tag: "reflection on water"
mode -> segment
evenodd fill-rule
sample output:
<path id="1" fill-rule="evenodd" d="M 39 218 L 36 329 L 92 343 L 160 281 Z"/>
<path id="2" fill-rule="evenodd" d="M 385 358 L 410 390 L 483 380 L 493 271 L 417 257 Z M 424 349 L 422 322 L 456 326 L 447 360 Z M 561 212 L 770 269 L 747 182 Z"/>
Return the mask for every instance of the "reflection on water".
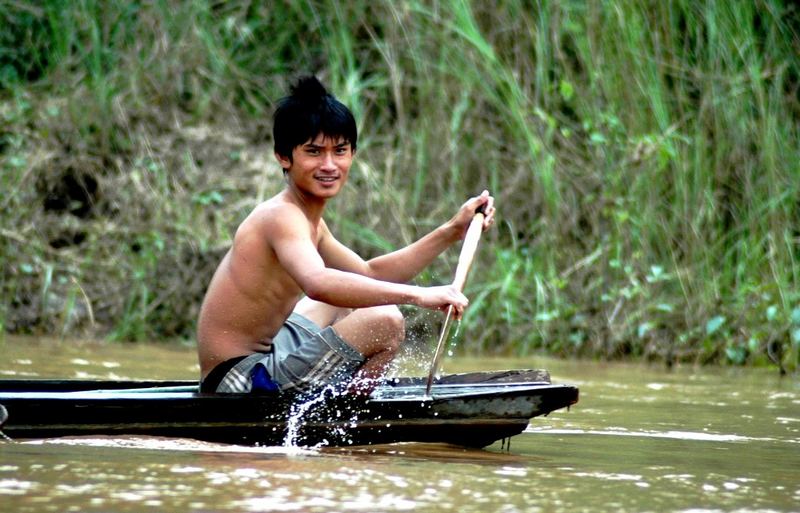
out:
<path id="1" fill-rule="evenodd" d="M 615 511 L 753 510 L 796 511 L 800 502 L 800 385 L 797 378 L 779 379 L 775 371 L 734 369 L 678 369 L 667 373 L 662 368 L 591 362 L 562 362 L 539 358 L 508 360 L 444 359 L 448 372 L 512 368 L 549 367 L 555 381 L 574 383 L 581 388 L 581 401 L 569 411 L 560 411 L 536 420 L 503 451 L 499 443 L 484 451 L 430 444 L 400 444 L 370 447 L 310 449 L 279 447 L 243 447 L 177 439 L 146 437 L 96 437 L 0 443 L 0 503 L 3 511 L 321 511 L 403 511 L 504 512 L 600 510 Z M 138 378 L 193 379 L 198 373 L 191 347 L 137 344 L 57 343 L 49 340 L 11 339 L 0 345 L 0 377 Z"/>
<path id="2" fill-rule="evenodd" d="M 623 436 L 650 438 L 666 438 L 678 440 L 712 441 L 717 442 L 774 441 L 778 441 L 778 439 L 770 438 L 757 438 L 728 434 L 717 434 L 679 431 L 668 431 L 664 432 L 652 431 L 629 431 L 624 429 L 594 430 L 537 428 L 529 427 L 525 432 L 534 433 L 541 433 L 565 435 L 590 435 Z M 791 443 L 800 443 L 800 441 L 794 440 L 787 440 Z"/>

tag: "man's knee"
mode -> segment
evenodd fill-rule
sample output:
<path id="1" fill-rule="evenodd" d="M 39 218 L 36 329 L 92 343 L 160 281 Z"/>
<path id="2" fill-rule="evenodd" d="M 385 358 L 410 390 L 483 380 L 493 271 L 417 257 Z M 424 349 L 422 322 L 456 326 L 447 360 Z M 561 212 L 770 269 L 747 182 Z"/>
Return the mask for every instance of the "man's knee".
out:
<path id="1" fill-rule="evenodd" d="M 368 358 L 382 352 L 396 353 L 405 336 L 405 321 L 400 309 L 392 305 L 360 309 L 334 325 L 340 336 Z"/>
<path id="2" fill-rule="evenodd" d="M 399 347 L 405 336 L 405 318 L 397 306 L 393 305 L 376 307 L 379 311 L 380 322 L 384 329 L 388 331 L 388 335 L 386 341 L 388 348 L 396 351 Z"/>

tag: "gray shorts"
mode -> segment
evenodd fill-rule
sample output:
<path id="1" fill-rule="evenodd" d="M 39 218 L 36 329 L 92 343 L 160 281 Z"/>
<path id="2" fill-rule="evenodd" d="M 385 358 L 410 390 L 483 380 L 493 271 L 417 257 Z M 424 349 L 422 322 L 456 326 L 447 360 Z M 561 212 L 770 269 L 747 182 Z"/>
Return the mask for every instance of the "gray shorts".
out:
<path id="1" fill-rule="evenodd" d="M 331 326 L 321 328 L 313 322 L 300 314 L 292 313 L 272 341 L 273 350 L 269 353 L 256 353 L 248 356 L 237 363 L 222 379 L 216 390 L 219 393 L 247 393 L 253 391 L 253 376 L 257 366 L 262 366 L 268 375 L 268 379 L 281 391 L 303 391 L 328 384 L 348 381 L 365 361 L 365 357 L 357 350 L 345 342 Z"/>

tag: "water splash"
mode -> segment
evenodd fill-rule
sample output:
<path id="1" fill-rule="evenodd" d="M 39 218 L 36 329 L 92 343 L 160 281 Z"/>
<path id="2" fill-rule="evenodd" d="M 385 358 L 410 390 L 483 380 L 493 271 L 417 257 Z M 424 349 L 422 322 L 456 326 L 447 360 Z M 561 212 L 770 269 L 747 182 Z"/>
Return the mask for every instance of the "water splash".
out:
<path id="1" fill-rule="evenodd" d="M 335 443 L 339 444 L 353 444 L 349 429 L 357 427 L 361 410 L 357 408 L 348 408 L 343 409 L 326 407 L 331 403 L 335 403 L 337 399 L 351 396 L 358 393 L 363 393 L 376 387 L 374 380 L 365 379 L 360 383 L 356 380 L 339 382 L 328 384 L 320 389 L 316 389 L 298 397 L 290 409 L 289 417 L 287 421 L 287 430 L 284 442 L 284 448 L 297 448 L 301 437 L 301 430 L 304 424 L 312 421 L 329 426 L 332 440 L 324 439 L 311 448 L 315 449 Z M 361 386 L 363 392 L 355 392 Z"/>
<path id="2" fill-rule="evenodd" d="M 462 322 L 459 318 L 455 323 L 455 331 L 452 336 L 450 340 L 455 340 L 459 335 Z"/>
<path id="3" fill-rule="evenodd" d="M 296 448 L 300 430 L 305 421 L 308 414 L 315 406 L 322 405 L 327 401 L 341 394 L 334 385 L 327 385 L 323 389 L 316 391 L 315 395 L 307 399 L 300 395 L 297 400 L 291 407 L 287 424 L 287 432 L 284 441 L 284 447 L 289 448 Z M 322 443 L 318 445 L 326 445 Z"/>
<path id="4" fill-rule="evenodd" d="M 461 321 L 460 319 L 455 322 L 455 332 L 451 335 L 449 340 L 447 341 L 448 347 L 447 356 L 452 357 L 454 356 L 454 352 L 455 342 L 459 335 L 461 326 Z M 444 371 L 440 370 L 439 372 L 440 374 Z"/>

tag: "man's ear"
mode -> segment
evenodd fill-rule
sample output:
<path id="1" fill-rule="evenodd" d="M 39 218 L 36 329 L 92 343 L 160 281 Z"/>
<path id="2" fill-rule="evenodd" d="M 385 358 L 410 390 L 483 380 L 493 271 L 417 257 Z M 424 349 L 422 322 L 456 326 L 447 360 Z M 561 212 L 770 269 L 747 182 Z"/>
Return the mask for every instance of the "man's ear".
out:
<path id="1" fill-rule="evenodd" d="M 292 163 L 291 158 L 281 155 L 277 152 L 274 153 L 276 159 L 281 167 L 285 170 L 289 169 L 291 167 Z"/>

